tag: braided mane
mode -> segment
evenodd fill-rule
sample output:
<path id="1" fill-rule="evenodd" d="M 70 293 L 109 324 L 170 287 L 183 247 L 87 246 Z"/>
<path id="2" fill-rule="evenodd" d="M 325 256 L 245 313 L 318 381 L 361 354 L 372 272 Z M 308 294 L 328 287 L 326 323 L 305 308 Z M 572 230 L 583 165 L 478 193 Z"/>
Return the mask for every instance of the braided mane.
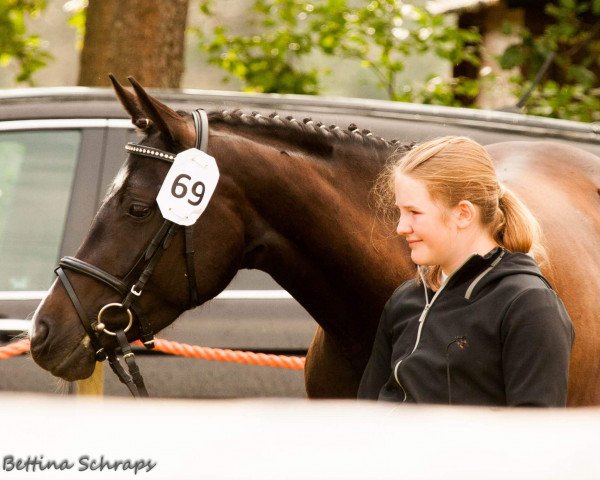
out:
<path id="1" fill-rule="evenodd" d="M 373 135 L 370 131 L 365 129 L 361 130 L 354 124 L 349 125 L 345 130 L 336 125 L 327 126 L 320 122 L 315 122 L 310 118 L 306 118 L 300 121 L 291 116 L 281 117 L 275 112 L 266 117 L 254 111 L 250 115 L 238 109 L 232 110 L 211 111 L 208 115 L 210 123 L 220 122 L 227 125 L 236 126 L 245 126 L 262 129 L 267 133 L 275 133 L 280 137 L 284 136 L 288 139 L 310 150 L 325 151 L 330 151 L 335 144 L 348 144 L 383 150 L 397 149 L 404 152 L 411 148 L 413 144 L 403 144 L 396 140 L 388 141 L 381 137 Z"/>

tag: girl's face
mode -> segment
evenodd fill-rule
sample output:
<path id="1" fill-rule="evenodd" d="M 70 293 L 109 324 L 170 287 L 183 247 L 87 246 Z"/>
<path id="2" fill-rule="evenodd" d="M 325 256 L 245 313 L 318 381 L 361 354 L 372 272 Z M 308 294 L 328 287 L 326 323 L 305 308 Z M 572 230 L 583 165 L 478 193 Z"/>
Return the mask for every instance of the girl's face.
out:
<path id="1" fill-rule="evenodd" d="M 456 254 L 458 227 L 455 221 L 455 212 L 432 199 L 424 183 L 404 174 L 396 173 L 395 178 L 395 200 L 400 212 L 400 218 L 397 228 L 397 233 L 405 238 L 411 250 L 411 260 L 418 265 L 440 265 L 446 274 L 451 273 L 448 269 L 456 263 Z"/>

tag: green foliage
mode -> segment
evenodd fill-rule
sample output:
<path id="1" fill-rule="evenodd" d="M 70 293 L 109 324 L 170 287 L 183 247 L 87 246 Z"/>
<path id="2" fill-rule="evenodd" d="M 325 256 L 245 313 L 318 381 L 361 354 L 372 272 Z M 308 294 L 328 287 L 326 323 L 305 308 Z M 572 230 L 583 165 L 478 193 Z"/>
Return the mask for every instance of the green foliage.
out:
<path id="1" fill-rule="evenodd" d="M 600 30 L 600 0 L 581 1 L 560 0 L 546 5 L 545 11 L 554 21 L 546 27 L 542 35 L 536 36 L 526 29 L 518 31 L 520 38 L 518 42 L 509 46 L 498 60 L 503 69 L 518 69 L 512 79 L 515 95 L 520 97 L 530 88 L 535 77 L 549 55 L 555 54 L 551 65 L 552 77 L 547 76 L 538 84 L 525 104 L 525 111 L 532 114 L 583 121 L 600 121 L 600 80 L 595 72 L 599 71 L 600 43 L 598 37 Z M 589 24 L 590 19 L 597 21 L 593 26 Z M 507 26 L 506 33 L 512 33 L 511 28 Z"/>
<path id="2" fill-rule="evenodd" d="M 530 102 L 527 106 L 527 112 L 531 114 L 586 122 L 599 120 L 600 104 L 600 88 L 588 89 L 581 85 L 567 84 L 560 84 L 553 80 L 547 80 L 539 88 L 534 91 Z"/>
<path id="3" fill-rule="evenodd" d="M 34 17 L 46 8 L 46 0 L 0 0 L 0 67 L 6 67 L 14 62 L 19 68 L 15 81 L 33 84 L 32 76 L 36 71 L 45 66 L 52 57 L 49 52 L 45 49 L 39 36 L 27 34 L 25 22 L 27 16 Z"/>
<path id="4" fill-rule="evenodd" d="M 476 98 L 480 91 L 483 80 L 459 77 L 444 79 L 438 75 L 430 75 L 423 86 L 414 92 L 409 92 L 400 100 L 416 103 L 442 105 L 460 107 L 464 107 L 465 103 L 464 98 L 469 100 Z"/>
<path id="5" fill-rule="evenodd" d="M 217 65 L 233 76 L 243 80 L 245 90 L 272 93 L 291 93 L 314 94 L 319 92 L 317 68 L 304 68 L 299 60 L 313 50 L 318 40 L 310 31 L 312 23 L 307 20 L 312 6 L 301 0 L 255 0 L 253 7 L 253 13 L 250 20 L 260 34 L 250 35 L 230 35 L 225 26 L 215 26 L 209 37 L 199 30 L 195 31 L 200 40 L 202 48 L 208 55 L 209 63 Z M 201 11 L 206 14 L 211 14 L 211 1 L 201 2 Z"/>
<path id="6" fill-rule="evenodd" d="M 456 80 L 434 88 L 425 71 L 420 85 L 399 85 L 398 76 L 404 70 L 406 59 L 412 55 L 430 52 L 452 63 L 469 62 L 478 66 L 477 45 L 480 40 L 478 33 L 456 28 L 441 16 L 432 16 L 424 9 L 393 0 L 376 0 L 354 7 L 346 0 L 253 0 L 253 13 L 248 25 L 255 31 L 249 35 L 234 35 L 221 25 L 208 32 L 197 31 L 201 49 L 207 54 L 209 62 L 222 68 L 232 77 L 240 78 L 246 90 L 266 92 L 316 94 L 321 91 L 320 81 L 329 69 L 306 66 L 311 55 L 319 54 L 324 57 L 344 58 L 356 62 L 357 68 L 367 68 L 374 75 L 377 85 L 385 91 L 390 99 L 409 101 L 419 98 L 430 103 L 456 103 L 459 96 L 473 98 L 477 93 L 476 83 Z M 200 7 L 204 15 L 212 15 L 212 0 L 205 0 Z"/>
<path id="7" fill-rule="evenodd" d="M 477 31 L 457 28 L 446 17 L 431 15 L 425 9 L 397 0 L 371 0 L 363 3 L 350 0 L 248 0 L 253 2 L 252 15 L 246 28 L 254 31 L 248 35 L 236 35 L 221 25 L 207 32 L 198 32 L 201 48 L 207 54 L 209 62 L 224 69 L 230 78 L 239 78 L 246 90 L 269 92 L 318 94 L 329 68 L 311 67 L 310 59 L 318 55 L 326 64 L 328 57 L 348 59 L 372 72 L 375 83 L 393 100 L 460 106 L 471 105 L 486 81 L 493 87 L 494 75 L 489 75 L 478 79 L 458 78 L 447 79 L 429 72 L 422 72 L 422 78 L 410 85 L 400 84 L 399 78 L 405 67 L 407 58 L 429 54 L 455 65 L 465 62 L 478 67 L 481 38 Z M 519 41 L 508 47 L 499 59 L 502 68 L 516 70 L 513 81 L 515 95 L 519 98 L 526 92 L 549 55 L 554 51 L 552 73 L 536 87 L 525 105 L 526 113 L 584 121 L 600 121 L 600 87 L 596 72 L 600 71 L 600 22 L 590 26 L 590 18 L 597 20 L 600 15 L 600 0 L 559 0 L 546 4 L 546 12 L 553 20 L 541 35 L 533 35 L 529 30 L 506 23 L 503 28 L 506 34 L 518 33 Z M 212 15 L 212 0 L 203 0 L 201 11 L 208 16 Z"/>
<path id="8" fill-rule="evenodd" d="M 337 38 L 338 48 L 335 53 L 347 58 L 359 61 L 362 66 L 371 70 L 377 79 L 377 83 L 387 94 L 390 99 L 404 101 L 421 101 L 429 103 L 454 104 L 459 96 L 477 93 L 469 88 L 464 88 L 463 79 L 456 79 L 452 82 L 437 83 L 438 77 L 432 76 L 430 72 L 424 72 L 423 77 L 412 85 L 399 85 L 398 75 L 405 69 L 406 58 L 418 55 L 432 54 L 455 65 L 464 61 L 478 66 L 477 45 L 481 39 L 477 32 L 457 28 L 444 17 L 431 15 L 426 9 L 393 0 L 374 0 L 366 5 L 352 10 L 345 16 L 347 33 L 345 32 Z"/>

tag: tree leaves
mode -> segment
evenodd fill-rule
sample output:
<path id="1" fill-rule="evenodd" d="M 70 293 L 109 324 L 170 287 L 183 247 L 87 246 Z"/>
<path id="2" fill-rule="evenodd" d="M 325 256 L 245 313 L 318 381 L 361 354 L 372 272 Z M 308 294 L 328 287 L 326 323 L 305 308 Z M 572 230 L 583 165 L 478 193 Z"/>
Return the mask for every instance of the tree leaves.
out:
<path id="1" fill-rule="evenodd" d="M 426 71 L 410 85 L 399 83 L 399 76 L 405 69 L 407 59 L 425 55 L 433 55 L 454 65 L 464 62 L 480 67 L 479 51 L 482 41 L 480 34 L 475 30 L 457 28 L 447 17 L 432 15 L 425 9 L 395 0 L 373 0 L 362 3 L 348 0 L 252 0 L 258 18 L 253 19 L 263 27 L 249 36 L 225 34 L 218 27 L 203 38 L 202 49 L 208 54 L 210 62 L 223 68 L 232 76 L 241 79 L 246 89 L 286 93 L 319 93 L 328 67 L 307 67 L 309 57 L 316 55 L 326 64 L 328 57 L 344 58 L 372 72 L 375 83 L 393 100 L 452 105 L 470 104 L 480 91 L 484 82 L 493 83 L 493 74 L 471 79 L 462 77 L 449 79 Z M 520 35 L 520 40 L 508 46 L 498 59 L 502 69 L 517 70 L 512 78 L 517 99 L 529 88 L 533 79 L 551 53 L 555 52 L 553 67 L 554 79 L 542 81 L 524 107 L 528 113 L 588 121 L 599 121 L 598 79 L 595 73 L 600 65 L 600 41 L 597 28 L 585 23 L 582 19 L 600 15 L 600 0 L 559 0 L 546 3 L 545 13 L 553 19 L 541 35 L 535 35 L 525 28 L 504 21 L 502 29 L 506 35 Z"/>
<path id="2" fill-rule="evenodd" d="M 41 38 L 34 34 L 27 34 L 25 20 L 27 16 L 35 17 L 46 8 L 46 0 L 0 0 L 0 67 L 5 67 L 11 64 L 16 64 L 19 69 L 16 75 L 16 81 L 33 84 L 33 74 L 38 70 L 46 65 L 53 57 L 44 47 Z"/>
<path id="3" fill-rule="evenodd" d="M 546 73 L 524 106 L 527 113 L 588 122 L 600 120 L 599 80 L 596 74 L 600 52 L 600 42 L 598 38 L 600 27 L 598 15 L 600 11 L 600 0 L 579 1 L 569 0 L 561 0 L 553 4 L 546 4 L 545 12 L 554 19 L 554 23 L 548 24 L 541 35 L 534 35 L 524 28 L 520 33 L 522 39 L 508 47 L 499 59 L 502 68 L 507 69 L 520 68 L 520 72 L 512 78 L 515 96 L 521 97 L 529 88 L 545 60 L 553 53 L 552 78 Z M 596 24 L 589 25 L 590 16 L 586 13 L 596 14 Z"/>
<path id="4" fill-rule="evenodd" d="M 465 61 L 478 65 L 477 47 L 480 37 L 476 31 L 460 29 L 441 16 L 432 16 L 425 9 L 393 0 L 375 0 L 356 6 L 356 2 L 345 0 L 254 0 L 252 9 L 256 16 L 248 20 L 248 29 L 254 23 L 262 26 L 247 35 L 225 34 L 222 26 L 201 35 L 200 48 L 207 54 L 209 62 L 223 68 L 229 75 L 239 78 L 248 90 L 268 92 L 318 94 L 321 90 L 321 81 L 330 67 L 308 67 L 310 56 L 318 55 L 325 59 L 332 56 L 356 62 L 357 68 L 366 68 L 372 72 L 379 87 L 386 92 L 390 99 L 406 99 L 407 92 L 422 92 L 430 87 L 426 84 L 428 72 L 424 72 L 419 86 L 408 89 L 398 86 L 398 75 L 404 70 L 407 57 L 433 52 L 441 58 L 454 63 Z M 452 82 L 447 85 L 444 98 L 459 85 Z M 468 95 L 475 90 L 462 88 L 463 94 Z M 427 95 L 431 102 L 436 101 L 437 96 Z M 204 5 L 200 8 L 206 13 L 211 10 Z"/>

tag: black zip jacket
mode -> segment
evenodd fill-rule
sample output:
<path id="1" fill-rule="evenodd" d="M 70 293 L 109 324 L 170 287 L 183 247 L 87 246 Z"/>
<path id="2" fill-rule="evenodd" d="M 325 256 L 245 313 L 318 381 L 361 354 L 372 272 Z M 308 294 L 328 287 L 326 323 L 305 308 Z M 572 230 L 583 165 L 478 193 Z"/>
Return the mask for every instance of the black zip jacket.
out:
<path id="1" fill-rule="evenodd" d="M 544 278 L 534 260 L 523 253 L 512 253 L 498 247 L 485 256 L 473 255 L 455 272 L 436 293 L 413 280 L 403 283 L 393 294 L 384 307 L 371 355 L 359 387 L 358 398 L 402 402 L 475 405 L 517 406 L 562 406 L 566 405 L 569 361 L 574 334 L 571 321 L 560 299 Z"/>

